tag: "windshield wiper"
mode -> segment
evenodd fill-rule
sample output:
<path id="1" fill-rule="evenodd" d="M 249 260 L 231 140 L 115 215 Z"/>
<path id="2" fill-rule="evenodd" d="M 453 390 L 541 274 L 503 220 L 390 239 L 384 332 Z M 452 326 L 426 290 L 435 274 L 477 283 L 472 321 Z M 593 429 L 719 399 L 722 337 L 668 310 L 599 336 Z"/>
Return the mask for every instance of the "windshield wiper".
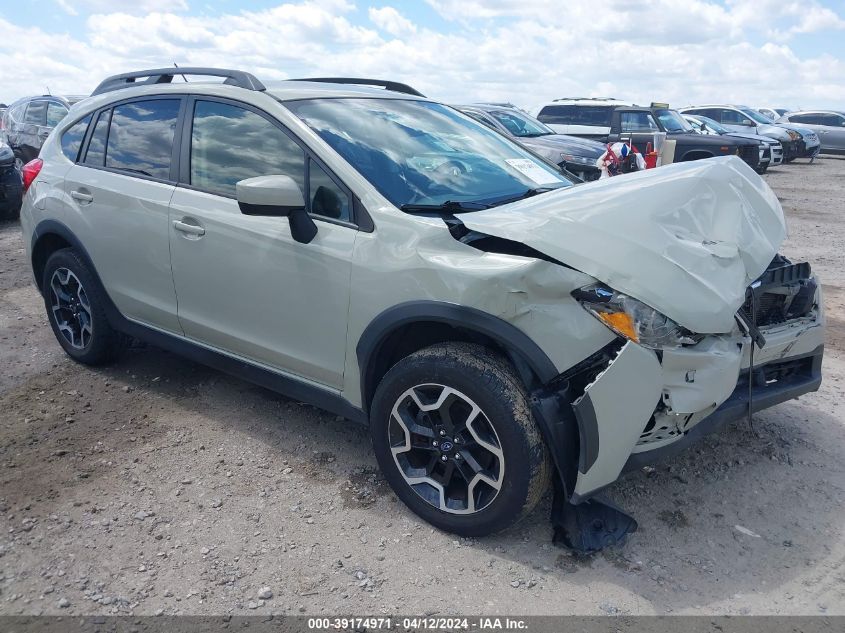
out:
<path id="1" fill-rule="evenodd" d="M 532 197 L 544 193 L 558 189 L 560 187 L 540 187 L 536 188 L 532 188 L 517 196 L 496 201 L 495 206 L 502 205 Z"/>
<path id="2" fill-rule="evenodd" d="M 449 200 L 438 204 L 405 204 L 400 206 L 400 210 L 410 213 L 443 212 L 450 212 L 473 211 L 488 209 L 491 205 L 479 202 L 465 201 L 454 201 Z"/>

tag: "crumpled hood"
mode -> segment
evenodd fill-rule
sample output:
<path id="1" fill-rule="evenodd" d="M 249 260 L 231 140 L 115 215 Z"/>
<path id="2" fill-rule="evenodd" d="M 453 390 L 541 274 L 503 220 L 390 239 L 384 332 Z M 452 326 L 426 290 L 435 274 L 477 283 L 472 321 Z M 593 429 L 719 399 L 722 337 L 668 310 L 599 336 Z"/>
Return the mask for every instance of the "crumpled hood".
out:
<path id="1" fill-rule="evenodd" d="M 787 235 L 782 207 L 768 185 L 738 157 L 730 156 L 670 165 L 536 196 L 513 204 L 482 211 L 460 214 L 460 219 L 469 229 L 523 243 L 646 303 L 696 333 L 729 333 L 735 325 L 734 315 L 744 302 L 746 287 L 764 272 Z"/>

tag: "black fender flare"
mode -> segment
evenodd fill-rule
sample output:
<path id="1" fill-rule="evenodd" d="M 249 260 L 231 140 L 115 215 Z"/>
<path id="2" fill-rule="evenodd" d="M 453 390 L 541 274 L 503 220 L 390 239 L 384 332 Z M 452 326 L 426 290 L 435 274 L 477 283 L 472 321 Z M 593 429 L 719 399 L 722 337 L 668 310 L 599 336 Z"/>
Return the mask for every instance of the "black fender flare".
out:
<path id="1" fill-rule="evenodd" d="M 515 326 L 498 317 L 474 308 L 436 300 L 421 300 L 402 303 L 387 309 L 376 316 L 363 332 L 356 347 L 356 351 L 361 379 L 361 389 L 362 405 L 365 411 L 369 410 L 369 403 L 375 390 L 377 360 L 382 346 L 389 336 L 399 328 L 417 322 L 434 322 L 470 330 L 490 338 L 502 347 L 515 363 L 523 378 L 527 369 L 544 385 L 560 373 L 546 354 L 529 336 Z M 530 389 L 532 385 L 525 384 Z"/>
<path id="2" fill-rule="evenodd" d="M 49 234 L 56 235 L 71 245 L 83 259 L 95 278 L 105 296 L 111 301 L 106 292 L 98 273 L 89 254 L 79 239 L 70 228 L 60 221 L 52 219 L 40 221 L 34 228 L 31 239 L 30 252 L 31 259 L 35 257 L 37 244 L 40 239 Z M 34 261 L 31 262 L 36 283 L 40 290 L 42 280 L 37 278 L 35 274 Z"/>

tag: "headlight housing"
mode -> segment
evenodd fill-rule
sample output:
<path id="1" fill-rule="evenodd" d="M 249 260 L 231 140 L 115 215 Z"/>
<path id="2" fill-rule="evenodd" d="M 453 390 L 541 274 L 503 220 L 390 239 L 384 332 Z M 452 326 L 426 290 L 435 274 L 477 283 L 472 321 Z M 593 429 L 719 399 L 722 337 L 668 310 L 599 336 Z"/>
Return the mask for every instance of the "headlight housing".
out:
<path id="1" fill-rule="evenodd" d="M 574 291 L 572 295 L 580 305 L 613 331 L 625 338 L 641 345 L 653 349 L 674 348 L 698 343 L 704 336 L 690 332 L 663 314 L 638 300 L 601 284 L 592 284 Z"/>
<path id="2" fill-rule="evenodd" d="M 595 166 L 596 159 L 588 157 L 575 155 L 571 154 L 561 153 L 560 155 L 560 159 L 568 163 L 573 163 L 583 165 L 588 165 Z"/>

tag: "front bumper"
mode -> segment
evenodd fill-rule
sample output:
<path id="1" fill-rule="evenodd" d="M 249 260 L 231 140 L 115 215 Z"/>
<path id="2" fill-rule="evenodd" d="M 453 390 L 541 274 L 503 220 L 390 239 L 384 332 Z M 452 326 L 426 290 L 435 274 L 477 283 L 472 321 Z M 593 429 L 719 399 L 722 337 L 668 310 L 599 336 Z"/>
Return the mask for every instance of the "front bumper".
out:
<path id="1" fill-rule="evenodd" d="M 776 320 L 772 296 L 787 288 L 778 283 L 807 285 L 811 278 L 796 278 L 801 265 L 775 269 L 760 300 L 758 318 L 759 332 L 766 338 L 761 347 L 755 347 L 753 369 L 749 372 L 752 339 L 740 333 L 708 336 L 696 345 L 657 352 L 628 341 L 616 340 L 533 395 L 535 417 L 546 434 L 569 498 L 574 503 L 583 502 L 614 481 L 625 471 L 656 462 L 681 450 L 728 422 L 747 415 L 749 379 L 752 387 L 752 408 L 758 411 L 820 388 L 824 337 L 824 316 L 820 289 L 813 280 L 814 293 L 807 295 L 796 294 L 790 305 L 797 305 L 803 295 L 811 306 L 799 316 Z"/>
<path id="2" fill-rule="evenodd" d="M 819 389 L 822 380 L 821 371 L 823 356 L 823 344 L 808 354 L 768 363 L 762 366 L 755 365 L 752 381 L 752 411 L 757 412 Z M 650 465 L 678 454 L 707 435 L 718 430 L 728 423 L 748 416 L 749 393 L 748 389 L 749 371 L 744 369 L 733 393 L 711 414 L 692 428 L 678 441 L 650 451 L 633 453 L 624 465 L 623 473 Z"/>

